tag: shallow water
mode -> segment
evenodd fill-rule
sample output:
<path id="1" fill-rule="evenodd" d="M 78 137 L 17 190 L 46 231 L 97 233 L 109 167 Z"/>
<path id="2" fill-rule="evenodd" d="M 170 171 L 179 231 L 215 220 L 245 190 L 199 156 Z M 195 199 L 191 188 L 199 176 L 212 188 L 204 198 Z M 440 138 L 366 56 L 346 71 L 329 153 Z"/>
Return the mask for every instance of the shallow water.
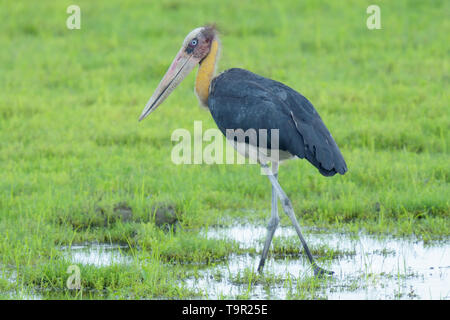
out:
<path id="1" fill-rule="evenodd" d="M 130 256 L 125 253 L 128 251 L 128 246 L 113 244 L 87 244 L 85 245 L 73 245 L 70 247 L 65 247 L 61 248 L 67 258 L 75 264 L 82 264 L 86 265 L 88 264 L 96 266 L 106 266 L 114 264 L 124 263 L 128 263 L 132 260 Z"/>
<path id="2" fill-rule="evenodd" d="M 316 232 L 312 230 L 305 230 L 304 235 L 310 247 L 326 245 L 331 248 L 351 252 L 325 262 L 324 268 L 335 272 L 332 278 L 317 290 L 314 297 L 334 299 L 450 299 L 450 243 L 440 242 L 425 246 L 423 242 L 412 238 L 380 238 L 362 234 L 356 235 Z M 283 299 L 287 297 L 302 297 L 301 289 L 296 289 L 295 278 L 303 279 L 307 276 L 312 276 L 312 271 L 308 262 L 303 255 L 296 258 L 275 259 L 270 254 L 264 269 L 264 273 L 283 280 L 271 285 L 255 284 L 248 291 L 248 285 L 233 284 L 233 276 L 247 268 L 255 271 L 259 262 L 259 255 L 232 255 L 225 264 L 204 270 L 198 279 L 189 279 L 186 286 L 202 290 L 209 298 L 234 297 L 242 294 L 251 299 L 266 298 Z M 206 237 L 236 240 L 243 248 L 254 247 L 261 253 L 267 228 L 237 225 L 229 228 L 205 230 Z M 277 229 L 274 237 L 298 237 L 292 227 L 282 227 Z M 287 284 L 290 280 L 294 284 Z"/>
<path id="3" fill-rule="evenodd" d="M 128 263 L 133 260 L 127 253 L 130 247 L 116 244 L 108 244 L 100 243 L 98 244 L 88 243 L 86 244 L 80 244 L 69 246 L 65 246 L 60 248 L 66 259 L 70 261 L 75 265 L 83 264 L 84 265 L 93 265 L 97 267 L 118 264 Z M 11 299 L 34 300 L 40 300 L 46 298 L 52 298 L 59 299 L 63 298 L 57 293 L 51 291 L 44 293 L 25 286 L 5 293 Z M 3 267 L 5 271 L 8 270 L 9 272 L 0 273 L 0 277 L 6 280 L 12 284 L 16 284 L 16 271 L 11 271 L 9 268 Z M 101 299 L 101 296 L 96 297 Z"/>
<path id="4" fill-rule="evenodd" d="M 303 289 L 301 282 L 309 281 L 312 276 L 312 271 L 308 262 L 304 255 L 292 256 L 269 255 L 264 268 L 264 276 L 277 280 L 249 285 L 247 281 L 236 280 L 243 276 L 245 272 L 255 271 L 259 262 L 259 257 L 266 234 L 266 228 L 260 226 L 237 225 L 225 228 L 211 228 L 203 231 L 203 235 L 208 238 L 235 240 L 243 249 L 256 248 L 258 254 L 232 255 L 225 262 L 198 270 L 198 276 L 184 280 L 180 284 L 203 293 L 205 297 L 211 299 L 245 297 L 251 299 L 318 298 L 335 299 L 450 299 L 450 243 L 442 241 L 425 245 L 422 241 L 412 238 L 377 237 L 363 234 L 355 235 L 321 232 L 305 229 L 303 233 L 310 248 L 325 246 L 343 252 L 332 259 L 324 258 L 318 263 L 323 267 L 334 272 L 333 277 L 324 282 L 319 282 L 318 287 L 311 291 Z M 92 264 L 96 266 L 103 266 L 115 263 L 129 263 L 133 260 L 126 253 L 126 246 L 99 244 L 94 245 L 90 244 L 62 248 L 69 260 L 76 264 Z M 278 227 L 274 239 L 283 237 L 295 241 L 300 249 L 300 243 L 293 227 Z"/>

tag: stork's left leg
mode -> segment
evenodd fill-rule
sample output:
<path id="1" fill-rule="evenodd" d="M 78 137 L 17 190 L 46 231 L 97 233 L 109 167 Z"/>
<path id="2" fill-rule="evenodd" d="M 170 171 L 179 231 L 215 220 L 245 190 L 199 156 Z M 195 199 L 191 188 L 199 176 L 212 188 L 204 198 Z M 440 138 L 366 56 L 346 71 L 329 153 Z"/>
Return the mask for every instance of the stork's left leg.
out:
<path id="1" fill-rule="evenodd" d="M 306 254 L 310 262 L 314 269 L 314 274 L 317 276 L 322 276 L 326 274 L 333 274 L 333 272 L 325 270 L 319 267 L 316 263 L 310 251 L 304 238 L 303 237 L 293 209 L 292 204 L 290 200 L 284 191 L 281 187 L 276 178 L 272 173 L 269 168 L 267 164 L 261 164 L 261 166 L 271 182 L 272 186 L 276 191 L 279 197 L 284 210 L 290 219 L 294 226 L 302 244 Z"/>
<path id="2" fill-rule="evenodd" d="M 258 272 L 261 272 L 264 266 L 272 240 L 274 234 L 279 223 L 278 209 L 277 206 L 278 199 L 276 191 L 272 185 L 272 192 L 271 213 L 271 217 L 268 224 L 267 228 L 267 232 L 266 239 L 264 245 L 258 268 Z M 278 162 L 272 162 L 272 173 L 276 180 L 278 173 Z"/>

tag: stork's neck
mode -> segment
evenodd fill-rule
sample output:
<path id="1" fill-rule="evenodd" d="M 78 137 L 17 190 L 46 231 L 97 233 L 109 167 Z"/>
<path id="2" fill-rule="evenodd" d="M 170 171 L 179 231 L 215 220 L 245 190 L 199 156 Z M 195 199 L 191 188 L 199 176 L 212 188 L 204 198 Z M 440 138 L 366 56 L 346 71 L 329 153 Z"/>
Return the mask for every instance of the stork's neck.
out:
<path id="1" fill-rule="evenodd" d="M 220 46 L 217 37 L 212 40 L 210 51 L 208 55 L 203 59 L 198 70 L 195 87 L 195 91 L 201 105 L 208 108 L 209 85 L 214 76 L 217 62 L 219 54 Z"/>

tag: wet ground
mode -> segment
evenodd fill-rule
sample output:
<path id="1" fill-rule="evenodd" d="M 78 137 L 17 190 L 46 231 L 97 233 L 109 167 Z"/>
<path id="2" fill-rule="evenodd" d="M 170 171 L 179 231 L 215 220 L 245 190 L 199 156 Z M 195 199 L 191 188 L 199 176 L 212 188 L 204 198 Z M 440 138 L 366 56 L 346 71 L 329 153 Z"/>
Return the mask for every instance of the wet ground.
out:
<path id="1" fill-rule="evenodd" d="M 235 240 L 243 248 L 256 248 L 257 254 L 232 255 L 225 261 L 212 266 L 198 267 L 194 275 L 179 284 L 203 293 L 203 298 L 215 299 L 220 298 L 276 299 L 295 298 L 352 299 L 450 299 L 450 245 L 448 241 L 433 242 L 426 245 L 421 241 L 413 238 L 396 238 L 388 237 L 380 238 L 363 234 L 355 235 L 331 233 L 305 229 L 304 234 L 311 249 L 319 247 L 335 253 L 331 256 L 319 258 L 319 264 L 325 268 L 334 271 L 334 276 L 321 281 L 312 279 L 312 271 L 305 257 L 299 253 L 282 254 L 270 254 L 261 277 L 255 272 L 266 233 L 266 227 L 236 225 L 228 228 L 213 228 L 203 231 L 204 236 L 210 238 Z M 115 263 L 129 263 L 131 258 L 126 252 L 126 247 L 100 244 L 92 245 L 63 248 L 74 264 L 91 264 L 99 266 Z M 275 234 L 275 242 L 300 245 L 293 227 L 280 227 Z"/>
<path id="2" fill-rule="evenodd" d="M 334 271 L 333 277 L 326 282 L 321 284 L 315 294 L 317 298 L 338 299 L 391 299 L 395 298 L 412 299 L 450 299 L 450 243 L 439 242 L 425 246 L 423 242 L 415 239 L 379 238 L 362 234 L 358 235 L 334 234 L 305 230 L 306 240 L 311 248 L 327 246 L 337 253 L 337 257 L 321 263 L 326 269 Z M 299 258 L 290 256 L 286 258 L 274 257 L 269 256 L 264 271 L 278 279 L 284 280 L 267 288 L 264 284 L 253 286 L 248 298 L 267 298 L 282 299 L 291 295 L 301 297 L 302 286 L 295 283 L 297 278 L 304 282 L 305 278 L 312 276 L 312 271 L 304 255 Z M 226 265 L 221 265 L 209 270 L 205 270 L 203 280 L 192 281 L 191 285 L 204 288 L 210 297 L 231 296 L 244 293 L 248 288 L 232 284 L 233 275 L 249 267 L 254 270 L 258 267 L 259 255 L 233 256 Z M 236 240 L 243 246 L 254 246 L 261 252 L 266 232 L 264 227 L 235 226 L 227 229 L 214 229 L 207 232 L 208 237 L 218 238 L 223 237 Z M 285 227 L 278 229 L 274 236 L 299 242 L 293 228 Z M 220 281 L 215 281 L 213 275 L 219 273 L 224 275 Z M 294 284 L 286 283 L 290 279 Z"/>
<path id="3" fill-rule="evenodd" d="M 84 245 L 73 245 L 70 247 L 63 247 L 62 249 L 65 253 L 66 257 L 72 261 L 74 265 L 81 264 L 90 264 L 96 266 L 105 266 L 113 264 L 122 263 L 128 263 L 131 261 L 131 257 L 126 253 L 129 247 L 124 245 L 106 244 L 88 244 Z"/>

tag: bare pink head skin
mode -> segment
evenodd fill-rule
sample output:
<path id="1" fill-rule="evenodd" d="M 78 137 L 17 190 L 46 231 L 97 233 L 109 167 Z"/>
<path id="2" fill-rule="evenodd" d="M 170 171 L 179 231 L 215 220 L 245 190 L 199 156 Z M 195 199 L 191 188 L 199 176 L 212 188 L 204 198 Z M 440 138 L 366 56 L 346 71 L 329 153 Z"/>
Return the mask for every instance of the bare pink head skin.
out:
<path id="1" fill-rule="evenodd" d="M 210 51 L 212 41 L 215 36 L 215 30 L 214 26 L 207 26 L 203 27 L 197 28 L 190 32 L 184 40 L 182 46 L 153 94 L 147 103 L 139 119 L 141 121 L 156 109 L 170 94 L 195 67 L 207 56 Z"/>

